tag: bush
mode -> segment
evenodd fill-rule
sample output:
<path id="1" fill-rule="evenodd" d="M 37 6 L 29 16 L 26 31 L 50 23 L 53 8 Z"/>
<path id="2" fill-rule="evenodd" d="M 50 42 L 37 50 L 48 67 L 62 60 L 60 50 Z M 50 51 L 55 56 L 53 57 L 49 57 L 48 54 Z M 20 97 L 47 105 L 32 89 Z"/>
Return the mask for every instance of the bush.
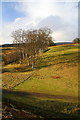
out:
<path id="1" fill-rule="evenodd" d="M 73 41 L 73 43 L 80 43 L 80 38 L 75 38 Z"/>
<path id="2" fill-rule="evenodd" d="M 2 61 L 5 63 L 3 64 L 8 64 L 18 61 L 19 58 L 17 53 L 12 53 L 8 54 L 4 54 L 2 57 Z"/>

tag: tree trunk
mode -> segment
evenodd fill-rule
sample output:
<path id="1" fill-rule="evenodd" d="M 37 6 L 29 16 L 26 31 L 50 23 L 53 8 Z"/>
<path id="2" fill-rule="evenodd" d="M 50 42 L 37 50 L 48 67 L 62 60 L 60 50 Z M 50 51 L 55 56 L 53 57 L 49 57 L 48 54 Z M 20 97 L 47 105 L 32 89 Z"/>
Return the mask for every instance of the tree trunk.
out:
<path id="1" fill-rule="evenodd" d="M 24 59 L 24 53 L 22 53 L 22 59 Z"/>
<path id="2" fill-rule="evenodd" d="M 26 57 L 28 66 L 30 66 L 30 61 L 28 55 L 26 53 Z"/>
<path id="3" fill-rule="evenodd" d="M 20 60 L 19 63 L 22 64 L 22 60 Z"/>
<path id="4" fill-rule="evenodd" d="M 27 60 L 28 66 L 30 66 L 30 60 L 29 59 Z"/>
<path id="5" fill-rule="evenodd" d="M 32 62 L 32 69 L 34 69 L 34 62 Z"/>

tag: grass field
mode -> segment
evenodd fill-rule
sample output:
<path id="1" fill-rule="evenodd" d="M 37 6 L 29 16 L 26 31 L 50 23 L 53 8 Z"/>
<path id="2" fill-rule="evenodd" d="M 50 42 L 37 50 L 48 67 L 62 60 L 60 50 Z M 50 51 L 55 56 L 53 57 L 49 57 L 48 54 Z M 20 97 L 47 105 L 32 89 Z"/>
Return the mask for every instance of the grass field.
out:
<path id="1" fill-rule="evenodd" d="M 59 66 L 58 64 L 56 68 L 56 65 L 50 66 L 46 68 L 43 68 L 36 72 L 35 73 L 34 75 L 30 77 L 28 81 L 26 81 L 18 86 L 14 88 L 17 90 L 25 91 L 30 92 L 46 93 L 51 94 L 57 94 L 73 96 L 77 96 L 78 90 L 78 68 L 77 68 L 78 66 L 77 65 L 72 67 L 68 66 L 64 64 L 60 64 Z"/>
<path id="2" fill-rule="evenodd" d="M 68 45 L 61 45 L 57 46 L 49 47 L 49 50 L 46 52 L 42 53 L 36 63 L 35 68 L 36 69 L 32 70 L 25 65 L 13 64 L 7 65 L 3 67 L 3 89 L 5 89 L 5 91 L 3 91 L 3 96 L 4 100 L 6 100 L 10 101 L 19 107 L 21 106 L 22 109 L 25 109 L 36 114 L 38 114 L 44 117 L 68 117 L 75 117 L 77 116 L 77 112 L 79 108 L 78 103 L 79 103 L 78 98 L 78 72 L 79 60 L 80 46 L 77 44 L 72 44 Z"/>

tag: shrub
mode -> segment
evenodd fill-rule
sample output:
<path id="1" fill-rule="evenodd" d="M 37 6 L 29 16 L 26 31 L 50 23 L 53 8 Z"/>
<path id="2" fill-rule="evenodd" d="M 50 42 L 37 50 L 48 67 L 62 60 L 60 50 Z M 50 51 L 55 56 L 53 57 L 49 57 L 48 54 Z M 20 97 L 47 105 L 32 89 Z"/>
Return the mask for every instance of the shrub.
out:
<path id="1" fill-rule="evenodd" d="M 73 43 L 80 43 L 80 38 L 75 38 L 73 41 Z"/>

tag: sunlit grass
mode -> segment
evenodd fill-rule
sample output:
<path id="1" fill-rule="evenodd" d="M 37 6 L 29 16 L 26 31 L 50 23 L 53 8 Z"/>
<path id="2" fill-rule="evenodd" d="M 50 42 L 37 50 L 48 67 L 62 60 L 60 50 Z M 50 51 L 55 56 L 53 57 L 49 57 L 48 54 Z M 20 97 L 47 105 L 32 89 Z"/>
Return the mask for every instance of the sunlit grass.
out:
<path id="1" fill-rule="evenodd" d="M 53 66 L 47 67 L 49 68 L 43 68 L 33 75 L 29 80 L 24 82 L 24 83 L 20 85 L 15 88 L 16 90 L 20 90 L 30 92 L 37 92 L 42 93 L 62 95 L 74 96 L 78 96 L 78 66 L 75 66 L 71 67 L 64 65 L 66 64 L 60 64 L 62 65 Z M 60 78 L 55 78 L 55 77 L 59 77 Z"/>
<path id="2" fill-rule="evenodd" d="M 23 84 L 19 85 L 14 89 L 19 90 L 24 90 L 30 92 L 38 92 L 52 94 L 57 94 L 66 95 L 77 96 L 78 90 L 78 67 L 76 59 L 78 58 L 78 51 L 79 53 L 78 45 L 76 44 L 72 45 L 56 46 L 49 47 L 50 50 L 42 54 L 36 63 L 35 67 L 38 68 L 40 68 L 40 70 L 36 70 L 35 76 L 34 74 L 29 80 L 24 82 Z M 20 73 L 19 70 L 23 70 L 26 71 L 27 69 L 27 68 L 26 64 L 21 64 L 23 65 L 17 64 L 10 64 L 5 66 L 4 65 L 3 69 L 6 69 L 10 71 L 11 70 L 14 72 L 12 73 L 8 73 L 8 72 L 3 74 L 3 85 L 4 83 L 7 85 L 3 88 L 7 88 L 6 86 L 12 86 L 19 82 L 19 81 L 23 81 L 27 76 L 27 72 Z M 54 78 L 55 76 L 60 77 L 58 78 Z M 61 62 L 65 62 L 63 63 L 61 65 Z M 71 63 L 66 63 L 69 62 Z"/>

